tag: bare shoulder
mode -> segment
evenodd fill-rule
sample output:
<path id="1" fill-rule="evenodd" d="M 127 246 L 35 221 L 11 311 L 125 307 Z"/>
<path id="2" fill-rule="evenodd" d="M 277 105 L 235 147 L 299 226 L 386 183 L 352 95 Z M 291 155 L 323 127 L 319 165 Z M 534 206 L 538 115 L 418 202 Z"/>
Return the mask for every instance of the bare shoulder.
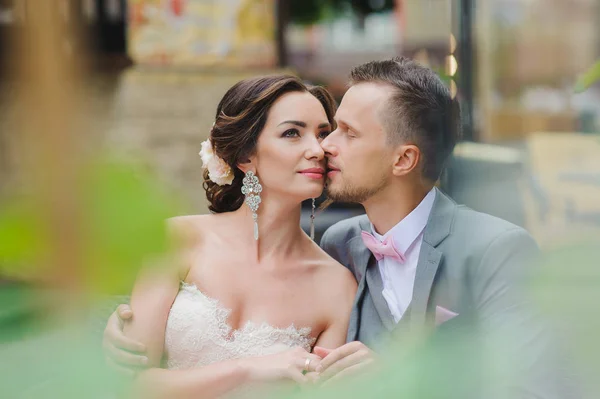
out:
<path id="1" fill-rule="evenodd" d="M 181 279 L 185 279 L 195 259 L 197 250 L 202 247 L 203 239 L 210 227 L 209 224 L 213 223 L 211 215 L 185 215 L 170 218 L 166 220 L 166 226 L 167 236 L 171 250 L 168 262 L 170 265 L 174 265 L 177 272 Z"/>
<path id="2" fill-rule="evenodd" d="M 205 215 L 186 215 L 173 217 L 166 220 L 167 233 L 173 244 L 180 248 L 183 247 L 188 247 L 197 243 L 201 240 L 205 232 L 209 230 L 214 221 L 215 215 L 207 214 Z"/>

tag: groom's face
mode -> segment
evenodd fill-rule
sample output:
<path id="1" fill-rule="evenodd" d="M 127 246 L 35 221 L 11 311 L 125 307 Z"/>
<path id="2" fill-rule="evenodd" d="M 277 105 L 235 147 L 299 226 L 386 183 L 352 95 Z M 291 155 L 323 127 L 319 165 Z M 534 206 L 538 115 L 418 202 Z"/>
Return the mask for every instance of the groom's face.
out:
<path id="1" fill-rule="evenodd" d="M 393 156 L 393 150 L 386 139 L 386 134 L 382 125 L 380 115 L 381 107 L 385 105 L 391 94 L 391 88 L 385 85 L 377 83 L 360 83 L 350 87 L 344 96 L 335 116 L 337 127 L 321 144 L 328 159 L 327 190 L 328 197 L 336 201 L 362 203 L 384 189 L 391 180 L 391 168 Z"/>

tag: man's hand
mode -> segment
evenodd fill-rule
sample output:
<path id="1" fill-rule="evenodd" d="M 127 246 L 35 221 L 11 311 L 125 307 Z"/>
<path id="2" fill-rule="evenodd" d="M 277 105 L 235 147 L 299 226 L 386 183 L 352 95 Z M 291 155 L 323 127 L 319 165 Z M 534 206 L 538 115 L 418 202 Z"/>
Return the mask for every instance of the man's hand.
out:
<path id="1" fill-rule="evenodd" d="M 319 347 L 314 347 L 314 353 L 323 358 L 319 366 L 316 371 L 320 374 L 320 380 L 335 380 L 362 370 L 373 363 L 375 359 L 373 351 L 369 349 L 366 345 L 358 341 L 354 341 L 346 344 L 333 350 Z"/>
<path id="2" fill-rule="evenodd" d="M 111 315 L 109 319 L 103 335 L 103 348 L 107 363 L 114 369 L 123 374 L 131 376 L 138 370 L 146 366 L 148 359 L 144 354 L 146 350 L 144 345 L 127 337 L 123 333 L 123 329 L 124 321 L 129 320 L 134 316 L 129 306 L 123 304 L 118 306 L 117 310 Z"/>

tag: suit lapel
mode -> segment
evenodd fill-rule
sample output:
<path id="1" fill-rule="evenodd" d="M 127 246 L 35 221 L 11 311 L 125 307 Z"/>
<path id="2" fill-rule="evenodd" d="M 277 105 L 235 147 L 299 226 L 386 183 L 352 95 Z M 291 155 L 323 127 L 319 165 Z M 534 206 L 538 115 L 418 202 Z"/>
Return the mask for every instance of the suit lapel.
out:
<path id="1" fill-rule="evenodd" d="M 358 284 L 357 292 L 355 298 L 352 309 L 349 322 L 347 335 L 346 342 L 350 342 L 358 340 L 358 336 L 360 321 L 360 311 L 363 298 L 364 297 L 366 276 L 363 275 Z"/>
<path id="2" fill-rule="evenodd" d="M 378 269 L 376 261 L 372 258 L 369 263 L 366 273 L 366 282 L 375 307 L 381 319 L 384 326 L 391 331 L 395 326 L 395 321 L 394 321 L 388 306 L 387 302 L 383 296 L 383 283 L 379 269 Z"/>
<path id="3" fill-rule="evenodd" d="M 360 255 L 363 260 L 366 259 L 366 286 L 367 286 L 377 312 L 383 324 L 388 330 L 391 330 L 396 326 L 387 303 L 382 293 L 383 289 L 383 283 L 379 269 L 376 261 L 369 249 L 365 247 L 361 237 L 356 237 L 360 244 L 355 246 L 360 250 Z M 360 228 L 365 231 L 370 231 L 370 223 L 367 218 L 360 221 Z"/>
<path id="4" fill-rule="evenodd" d="M 371 255 L 369 250 L 365 248 L 360 237 L 354 237 L 348 242 L 348 246 L 352 260 L 358 285 L 357 291 L 350 318 L 347 336 L 347 342 L 349 342 L 357 340 L 359 329 L 361 308 L 366 289 L 366 271 L 369 261 Z"/>
<path id="5" fill-rule="evenodd" d="M 425 324 L 427 315 L 427 309 L 433 283 L 442 259 L 442 253 L 428 243 L 423 241 L 419 257 L 414 284 L 412 302 L 411 301 L 409 320 L 410 324 L 420 328 Z"/>
<path id="6" fill-rule="evenodd" d="M 440 191 L 436 189 L 436 198 L 427 224 L 425 228 L 416 273 L 412 301 L 410 306 L 409 321 L 410 325 L 421 329 L 427 321 L 427 314 L 432 287 L 440 265 L 443 258 L 442 252 L 436 248 L 450 233 L 456 209 L 456 205 L 453 201 Z"/>

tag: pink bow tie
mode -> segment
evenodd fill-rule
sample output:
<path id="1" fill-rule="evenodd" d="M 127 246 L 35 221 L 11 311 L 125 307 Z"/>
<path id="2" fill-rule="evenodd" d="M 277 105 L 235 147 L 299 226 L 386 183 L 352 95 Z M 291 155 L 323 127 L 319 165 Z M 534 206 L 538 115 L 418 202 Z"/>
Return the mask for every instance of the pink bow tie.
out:
<path id="1" fill-rule="evenodd" d="M 405 263 L 405 258 L 403 254 L 397 249 L 391 236 L 386 238 L 381 242 L 371 234 L 365 231 L 362 231 L 361 235 L 364 243 L 367 248 L 372 252 L 378 262 L 380 260 L 384 257 L 389 257 L 395 259 L 401 263 Z"/>

